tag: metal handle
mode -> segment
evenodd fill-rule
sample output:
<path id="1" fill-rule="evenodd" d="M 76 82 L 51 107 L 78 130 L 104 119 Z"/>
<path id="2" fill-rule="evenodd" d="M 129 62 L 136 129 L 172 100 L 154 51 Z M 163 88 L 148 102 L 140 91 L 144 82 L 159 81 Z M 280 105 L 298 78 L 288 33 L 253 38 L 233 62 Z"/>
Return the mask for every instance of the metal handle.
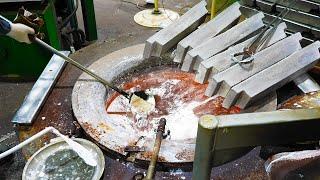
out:
<path id="1" fill-rule="evenodd" d="M 111 88 L 124 96 L 129 99 L 131 95 L 122 90 L 116 87 L 112 84 L 102 78 L 79 63 L 69 57 L 65 56 L 65 55 L 49 45 L 33 35 L 29 35 L 30 40 L 33 42 L 35 42 L 53 53 L 59 56 L 69 63 L 70 63 L 94 78 L 101 83 Z"/>

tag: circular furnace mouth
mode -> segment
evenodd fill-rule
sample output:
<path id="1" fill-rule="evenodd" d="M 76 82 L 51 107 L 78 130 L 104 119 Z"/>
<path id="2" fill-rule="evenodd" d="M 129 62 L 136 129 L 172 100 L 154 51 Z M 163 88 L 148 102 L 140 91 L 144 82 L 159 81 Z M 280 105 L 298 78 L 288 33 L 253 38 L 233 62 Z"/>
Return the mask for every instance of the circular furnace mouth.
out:
<path id="1" fill-rule="evenodd" d="M 144 152 L 140 152 L 136 154 L 136 159 L 141 160 L 150 160 L 154 143 L 155 133 L 159 119 L 163 117 L 167 119 L 167 124 L 166 129 L 170 131 L 170 136 L 163 140 L 159 155 L 159 161 L 169 163 L 184 163 L 193 161 L 197 129 L 198 123 L 198 119 L 201 115 L 210 114 L 214 115 L 239 113 L 240 109 L 236 107 L 228 109 L 224 109 L 221 104 L 223 100 L 221 97 L 209 98 L 203 95 L 207 84 L 199 84 L 193 81 L 195 74 L 180 71 L 175 65 L 171 65 L 172 60 L 169 57 L 163 58 L 143 60 L 142 56 L 144 45 L 135 45 L 112 53 L 100 59 L 88 67 L 109 81 L 113 81 L 126 90 L 130 91 L 145 90 L 147 89 L 156 95 L 156 110 L 145 118 L 140 119 L 131 113 L 128 100 L 111 91 L 107 90 L 103 85 L 95 81 L 85 73 L 81 75 L 75 85 L 72 96 L 72 105 L 75 116 L 85 132 L 101 145 L 106 148 L 126 156 L 125 146 L 136 145 L 146 148 Z M 276 108 L 276 101 L 273 101 L 266 109 Z"/>

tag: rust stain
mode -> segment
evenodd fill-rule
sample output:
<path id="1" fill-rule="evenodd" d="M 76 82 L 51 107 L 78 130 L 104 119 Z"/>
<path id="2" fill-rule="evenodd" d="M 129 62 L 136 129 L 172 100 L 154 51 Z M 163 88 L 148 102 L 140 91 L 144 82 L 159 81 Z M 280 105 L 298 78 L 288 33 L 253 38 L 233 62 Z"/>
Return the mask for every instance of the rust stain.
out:
<path id="1" fill-rule="evenodd" d="M 105 133 L 108 131 L 112 131 L 113 129 L 105 123 L 102 122 L 98 124 L 98 127 L 104 130 L 104 134 Z"/>

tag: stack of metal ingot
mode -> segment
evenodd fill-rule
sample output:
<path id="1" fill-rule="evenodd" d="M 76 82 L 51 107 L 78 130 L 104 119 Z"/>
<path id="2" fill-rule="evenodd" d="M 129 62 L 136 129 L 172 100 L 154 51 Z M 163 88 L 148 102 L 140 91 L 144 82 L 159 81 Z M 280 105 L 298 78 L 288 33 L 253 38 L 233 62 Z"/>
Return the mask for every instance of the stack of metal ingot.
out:
<path id="1" fill-rule="evenodd" d="M 241 52 L 253 43 L 260 34 L 261 30 L 265 27 L 265 23 L 269 23 L 275 18 L 281 18 L 278 14 L 285 9 L 284 7 L 285 1 L 269 2 L 258 0 L 248 1 L 244 3 L 262 9 L 271 13 L 275 11 L 274 15 L 268 14 L 258 11 L 253 8 L 235 3 L 220 13 L 214 18 L 206 23 L 198 27 L 202 23 L 207 12 L 205 7 L 206 3 L 203 1 L 195 6 L 178 20 L 174 22 L 168 27 L 163 29 L 147 40 L 144 53 L 145 58 L 152 56 L 160 56 L 177 45 L 174 62 L 182 64 L 181 69 L 185 71 L 195 72 L 196 76 L 195 81 L 202 83 L 209 83 L 205 95 L 210 96 L 217 95 L 225 97 L 223 104 L 224 107 L 228 108 L 234 104 L 244 109 L 254 102 L 274 91 L 290 81 L 294 81 L 302 89 L 304 89 L 304 83 L 314 81 L 305 73 L 315 65 L 320 56 L 319 50 L 320 46 L 320 42 L 315 40 L 320 37 L 320 17 L 308 13 L 320 11 L 318 2 L 300 1 L 294 2 L 292 7 L 286 10 L 287 12 L 281 23 L 276 24 L 274 29 L 270 28 L 265 34 L 272 30 L 272 32 L 260 46 L 252 56 L 254 61 L 244 64 L 238 63 L 232 58 L 234 54 Z M 308 12 L 301 12 L 293 8 L 298 8 L 303 5 L 303 11 L 310 11 Z M 315 85 L 310 89 L 318 90 L 319 86 Z M 245 58 L 242 56 L 238 56 L 238 61 Z M 303 3 L 311 3 L 307 8 Z M 244 20 L 239 17 L 247 17 Z"/>

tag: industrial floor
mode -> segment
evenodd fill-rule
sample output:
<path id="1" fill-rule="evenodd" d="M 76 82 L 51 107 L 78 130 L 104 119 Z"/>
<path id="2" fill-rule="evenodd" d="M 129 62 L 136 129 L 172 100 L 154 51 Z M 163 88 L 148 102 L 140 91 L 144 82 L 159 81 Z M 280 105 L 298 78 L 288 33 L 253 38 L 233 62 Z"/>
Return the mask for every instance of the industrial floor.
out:
<path id="1" fill-rule="evenodd" d="M 140 0 L 137 1 L 133 0 L 124 1 L 118 0 L 95 0 L 94 2 L 98 33 L 98 41 L 76 52 L 74 56 L 80 58 L 79 60 L 87 66 L 96 60 L 107 54 L 119 49 L 144 42 L 146 39 L 159 30 L 159 29 L 148 28 L 137 25 L 133 20 L 133 16 L 143 8 L 137 6 L 137 2 L 141 6 L 145 2 Z M 5 145 L 10 145 L 17 144 L 18 142 L 15 129 L 11 123 L 11 120 L 17 110 L 23 101 L 25 96 L 33 86 L 34 82 L 0 82 L 0 144 Z M 21 152 L 18 152 L 12 161 L 0 161 L 0 180 L 9 179 L 21 179 L 21 175 L 25 164 L 25 159 L 22 158 Z M 189 7 L 191 7 L 199 0 L 162 0 L 160 6 L 167 7 L 180 13 L 187 11 Z M 80 18 L 78 18 L 80 27 L 83 24 Z M 75 79 L 79 76 L 80 72 L 75 74 Z M 79 17 L 81 16 L 81 12 L 78 12 Z M 91 57 L 90 60 L 83 59 Z"/>

